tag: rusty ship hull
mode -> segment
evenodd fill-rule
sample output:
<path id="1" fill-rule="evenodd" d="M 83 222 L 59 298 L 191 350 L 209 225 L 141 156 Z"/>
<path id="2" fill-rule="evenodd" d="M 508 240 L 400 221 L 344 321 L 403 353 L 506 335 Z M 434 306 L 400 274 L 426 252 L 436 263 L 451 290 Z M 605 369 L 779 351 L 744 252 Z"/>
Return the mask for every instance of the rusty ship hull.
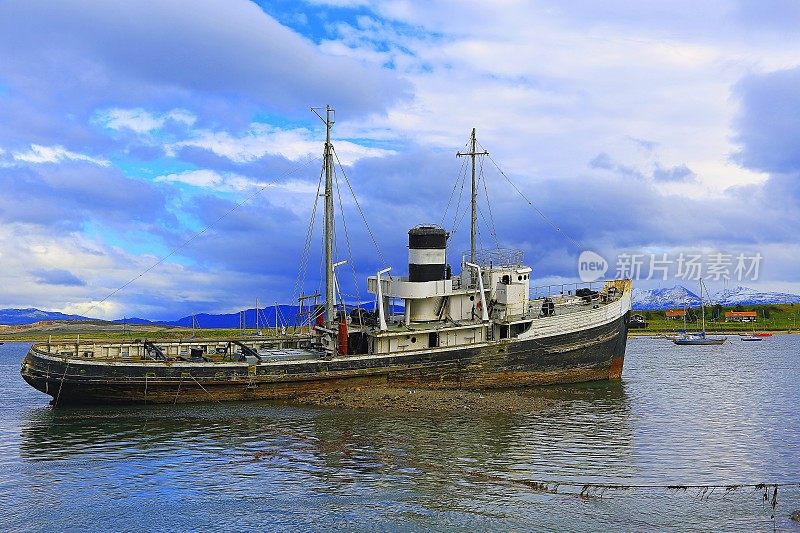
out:
<path id="1" fill-rule="evenodd" d="M 496 341 L 477 346 L 415 351 L 401 354 L 341 357 L 330 360 L 316 358 L 262 363 L 258 364 L 178 361 L 156 363 L 67 357 L 52 353 L 42 344 L 32 346 L 22 363 L 21 375 L 33 387 L 51 396 L 57 404 L 181 403 L 186 402 L 277 399 L 292 399 L 311 393 L 379 384 L 399 387 L 471 389 L 501 388 L 620 379 L 623 368 L 629 312 L 612 321 L 590 329 L 535 339 Z"/>

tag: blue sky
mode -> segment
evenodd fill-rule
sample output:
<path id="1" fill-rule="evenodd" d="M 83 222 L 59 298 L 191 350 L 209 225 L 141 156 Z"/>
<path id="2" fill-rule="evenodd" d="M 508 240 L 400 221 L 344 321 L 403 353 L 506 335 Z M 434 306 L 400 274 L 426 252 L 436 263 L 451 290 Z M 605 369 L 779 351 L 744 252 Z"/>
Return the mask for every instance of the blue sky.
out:
<path id="1" fill-rule="evenodd" d="M 535 205 L 562 229 L 558 233 L 521 199 L 487 160 L 483 175 L 492 206 L 481 209 L 481 244 L 494 245 L 488 221 L 492 218 L 500 245 L 522 248 L 540 283 L 575 279 L 577 259 L 583 246 L 611 259 L 622 252 L 762 254 L 760 278 L 745 284 L 767 290 L 800 291 L 800 186 L 800 7 L 789 1 L 555 2 L 462 3 L 352 0 L 256 2 L 228 0 L 138 2 L 5 0 L 0 11 L 0 307 L 35 307 L 109 317 L 175 318 L 189 313 L 231 311 L 261 302 L 290 302 L 298 292 L 298 271 L 316 191 L 324 130 L 309 107 L 330 104 L 338 111 L 333 137 L 344 168 L 339 177 L 347 234 L 339 228 L 338 255 L 353 258 L 340 276 L 347 294 L 366 296 L 364 277 L 387 265 L 405 273 L 407 229 L 421 222 L 437 222 L 452 230 L 451 263 L 468 247 L 468 217 L 454 216 L 463 162 L 455 157 L 475 126 L 481 144 Z M 303 279 L 306 292 L 319 286 L 318 231 Z M 381 250 L 374 248 L 344 181 L 346 173 Z M 175 252 L 112 298 L 101 300 L 171 252 Z M 671 279 L 641 281 L 644 288 L 679 283 Z"/>

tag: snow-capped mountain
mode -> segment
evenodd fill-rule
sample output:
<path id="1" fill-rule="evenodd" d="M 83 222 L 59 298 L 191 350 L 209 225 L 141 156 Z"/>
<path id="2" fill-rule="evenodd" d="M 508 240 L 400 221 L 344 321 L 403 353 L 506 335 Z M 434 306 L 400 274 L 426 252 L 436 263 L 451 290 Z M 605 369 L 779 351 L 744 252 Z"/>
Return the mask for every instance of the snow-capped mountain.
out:
<path id="1" fill-rule="evenodd" d="M 712 297 L 712 301 L 724 306 L 745 305 L 786 304 L 796 304 L 800 303 L 800 295 L 774 292 L 760 292 L 748 287 L 738 286 L 736 288 L 724 290 L 719 292 Z"/>
<path id="2" fill-rule="evenodd" d="M 698 295 L 681 286 L 646 290 L 634 288 L 632 294 L 633 310 L 659 310 L 673 308 L 681 308 L 685 305 L 692 307 L 700 306 L 700 299 Z M 732 289 L 722 290 L 711 296 L 706 298 L 706 305 L 718 304 L 723 306 L 784 304 L 793 303 L 800 304 L 800 295 L 774 292 L 760 292 L 751 288 L 739 286 Z"/>
<path id="3" fill-rule="evenodd" d="M 662 288 L 646 290 L 634 288 L 632 292 L 632 307 L 636 310 L 658 310 L 672 308 L 681 308 L 685 305 L 689 307 L 699 306 L 701 302 L 699 296 L 682 286 L 676 286 L 669 288 Z"/>

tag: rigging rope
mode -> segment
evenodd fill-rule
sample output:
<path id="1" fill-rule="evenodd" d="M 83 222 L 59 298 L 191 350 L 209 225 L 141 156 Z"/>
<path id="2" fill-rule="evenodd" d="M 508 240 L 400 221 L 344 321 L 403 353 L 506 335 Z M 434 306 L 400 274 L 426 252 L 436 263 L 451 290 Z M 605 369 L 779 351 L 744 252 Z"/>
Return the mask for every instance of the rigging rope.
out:
<path id="1" fill-rule="evenodd" d="M 458 188 L 458 184 L 464 179 L 466 175 L 466 171 L 467 159 L 463 158 L 461 162 L 461 167 L 457 176 L 458 176 L 456 180 L 454 180 L 453 188 L 450 193 L 446 207 L 442 215 L 441 222 L 442 227 L 446 226 L 445 225 L 446 219 L 453 197 L 454 199 L 455 192 Z M 468 142 L 465 146 L 465 151 L 468 144 Z"/>
<path id="2" fill-rule="evenodd" d="M 350 268 L 352 272 L 353 281 L 356 292 L 359 304 L 361 300 L 359 286 L 356 272 L 354 264 L 349 234 L 346 222 L 341 194 L 338 179 L 338 175 L 336 175 L 335 185 L 338 199 L 342 223 L 343 226 Z M 343 306 L 346 308 L 343 295 L 341 295 Z M 342 173 L 344 174 L 343 168 Z"/>
<path id="3" fill-rule="evenodd" d="M 332 144 L 331 147 L 337 162 L 341 170 L 356 205 L 370 237 L 379 257 L 381 264 L 386 264 L 385 258 L 370 227 L 366 217 L 359 203 L 348 177 L 345 172 L 342 164 L 338 157 L 338 153 Z"/>
<path id="4" fill-rule="evenodd" d="M 479 204 L 476 204 L 477 209 L 478 219 L 483 222 L 484 225 L 489 226 L 486 217 L 483 212 Z M 483 249 L 483 244 L 481 238 L 480 225 L 477 225 L 476 232 L 479 242 L 479 247 L 477 248 Z M 499 243 L 495 235 L 490 231 L 490 236 L 492 236 L 496 247 L 499 248 Z"/>
<path id="5" fill-rule="evenodd" d="M 461 187 L 459 193 L 458 200 L 454 211 L 454 215 L 452 229 L 451 234 L 454 235 L 456 234 L 458 228 L 466 214 L 466 210 L 460 211 L 461 201 L 467 179 L 466 171 L 461 181 Z"/>
<path id="6" fill-rule="evenodd" d="M 310 218 L 303 249 L 300 268 L 298 271 L 298 278 L 294 290 L 295 299 L 299 298 L 302 287 L 305 282 L 305 277 L 310 256 L 311 243 L 313 239 L 313 233 L 319 201 L 324 170 L 324 166 L 320 172 L 320 176 L 318 180 L 318 185 L 315 196 L 315 200 Z"/>
<path id="7" fill-rule="evenodd" d="M 586 249 L 583 245 L 564 232 L 531 201 L 504 172 L 494 159 L 487 152 L 487 156 L 501 174 L 515 190 L 539 215 L 544 220 L 554 229 L 573 244 L 577 249 L 582 250 Z M 481 145 L 481 149 L 485 150 Z"/>
<path id="8" fill-rule="evenodd" d="M 481 158 L 480 163 L 479 181 L 483 184 L 485 198 L 489 215 L 489 219 L 491 224 L 489 228 L 490 230 L 490 234 L 494 240 L 496 248 L 500 248 L 499 240 L 497 236 L 495 223 L 491 207 L 491 204 L 484 174 L 483 164 L 483 160 Z"/>

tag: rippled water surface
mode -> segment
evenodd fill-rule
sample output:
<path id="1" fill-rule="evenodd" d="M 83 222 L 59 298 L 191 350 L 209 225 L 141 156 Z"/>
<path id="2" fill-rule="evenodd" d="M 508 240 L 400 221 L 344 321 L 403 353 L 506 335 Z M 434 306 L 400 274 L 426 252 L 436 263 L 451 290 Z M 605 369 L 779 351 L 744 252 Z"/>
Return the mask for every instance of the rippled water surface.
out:
<path id="1" fill-rule="evenodd" d="M 18 374 L 27 345 L 13 343 L 0 346 L 0 529 L 5 530 L 263 530 L 655 530 L 800 530 L 788 516 L 800 507 L 800 488 L 780 488 L 774 521 L 761 493 L 746 488 L 708 493 L 659 489 L 592 491 L 584 498 L 572 483 L 615 483 L 648 485 L 800 482 L 800 336 L 784 336 L 749 344 L 733 338 L 720 347 L 677 347 L 664 339 L 630 339 L 622 382 L 538 389 L 543 407 L 520 414 L 451 411 L 415 412 L 298 407 L 260 402 L 103 408 L 50 408 L 47 397 L 27 386 Z M 562 481 L 558 494 L 537 491 L 532 480 Z"/>

